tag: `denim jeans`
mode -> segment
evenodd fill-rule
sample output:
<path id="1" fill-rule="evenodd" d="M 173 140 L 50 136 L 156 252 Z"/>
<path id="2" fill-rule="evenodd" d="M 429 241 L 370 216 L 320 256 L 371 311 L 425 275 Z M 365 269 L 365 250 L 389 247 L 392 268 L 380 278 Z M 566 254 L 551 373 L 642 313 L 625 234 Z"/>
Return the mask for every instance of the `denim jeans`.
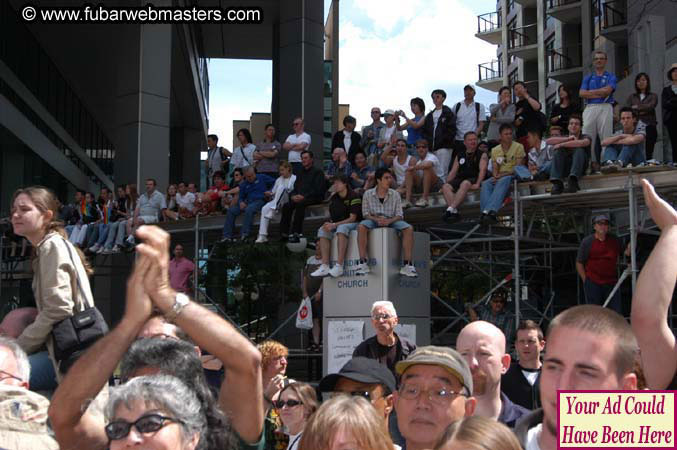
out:
<path id="1" fill-rule="evenodd" d="M 642 163 L 646 162 L 646 158 L 643 144 L 629 145 L 613 144 L 606 147 L 604 150 L 602 159 L 604 162 L 620 160 L 625 167 L 629 162 L 636 166 Z"/>
<path id="2" fill-rule="evenodd" d="M 49 356 L 47 351 L 44 351 L 32 354 L 28 357 L 31 369 L 29 385 L 31 390 L 36 391 L 52 391 L 56 389 L 57 385 L 56 376 L 53 364 Z"/>
<path id="3" fill-rule="evenodd" d="M 244 212 L 245 216 L 241 230 L 241 236 L 248 236 L 250 233 L 254 215 L 261 210 L 265 202 L 262 198 L 261 200 L 257 200 L 247 204 L 247 206 L 243 211 L 238 204 L 232 206 L 228 209 L 223 230 L 223 237 L 228 238 L 232 237 L 235 226 L 235 221 L 237 216 Z"/>
<path id="4" fill-rule="evenodd" d="M 587 277 L 584 283 L 585 303 L 590 304 L 603 305 L 609 295 L 614 288 L 614 284 L 608 285 L 601 285 L 595 283 L 588 278 Z M 621 314 L 622 314 L 621 308 L 620 289 L 618 289 L 610 301 L 608 305 L 609 308 Z"/>
<path id="5" fill-rule="evenodd" d="M 528 167 L 522 165 L 518 165 L 514 167 L 514 173 L 519 180 L 530 180 L 532 175 L 532 174 Z M 540 167 L 536 175 L 536 176 L 544 174 L 549 178 L 550 174 L 550 171 L 552 163 L 551 161 L 547 161 L 542 167 Z"/>
<path id="6" fill-rule="evenodd" d="M 491 177 L 482 182 L 481 186 L 480 201 L 480 208 L 482 212 L 487 211 L 497 212 L 501 208 L 502 204 L 510 189 L 513 179 L 513 175 L 506 175 L 496 181 Z"/>
<path id="7" fill-rule="evenodd" d="M 99 246 L 103 246 L 107 239 L 110 229 L 110 224 L 106 224 L 102 223 L 98 225 L 98 238 L 95 243 L 99 245 Z"/>
<path id="8" fill-rule="evenodd" d="M 108 224 L 109 226 L 108 231 L 104 246 L 105 248 L 110 249 L 115 245 L 122 246 L 126 229 L 126 221 L 124 220 Z"/>
<path id="9" fill-rule="evenodd" d="M 583 177 L 587 164 L 588 155 L 586 149 L 582 148 L 568 149 L 570 148 L 561 148 L 556 150 L 553 156 L 550 174 L 550 179 L 562 181 L 569 176 L 574 176 L 577 178 Z"/>

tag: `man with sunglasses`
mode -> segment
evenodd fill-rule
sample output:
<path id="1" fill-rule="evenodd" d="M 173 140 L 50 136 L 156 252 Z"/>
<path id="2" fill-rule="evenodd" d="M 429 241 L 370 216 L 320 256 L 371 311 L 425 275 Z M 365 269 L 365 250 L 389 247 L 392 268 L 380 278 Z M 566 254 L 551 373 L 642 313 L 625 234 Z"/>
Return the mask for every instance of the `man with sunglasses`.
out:
<path id="1" fill-rule="evenodd" d="M 371 114 L 372 122 L 370 125 L 363 127 L 361 131 L 362 139 L 361 138 L 360 146 L 365 152 L 368 157 L 375 153 L 377 148 L 377 142 L 382 128 L 386 126 L 381 120 L 381 111 L 379 107 L 371 107 Z"/>
<path id="2" fill-rule="evenodd" d="M 396 376 L 395 366 L 397 362 L 404 360 L 416 349 L 416 345 L 404 338 L 397 335 L 394 330 L 399 321 L 395 308 L 392 302 L 388 301 L 377 301 L 373 303 L 371 310 L 371 320 L 375 335 L 365 340 L 356 347 L 353 353 L 353 357 L 364 357 L 376 360 L 381 364 L 385 366 Z"/>
<path id="3" fill-rule="evenodd" d="M 400 386 L 393 396 L 399 429 L 405 440 L 404 450 L 432 449 L 449 425 L 463 418 L 474 414 L 476 401 L 472 396 L 473 388 L 473 379 L 467 363 L 459 353 L 448 347 L 427 346 L 420 347 L 405 360 L 400 362 L 395 366 L 400 377 Z"/>
<path id="4" fill-rule="evenodd" d="M 288 151 L 288 161 L 292 166 L 294 175 L 302 169 L 302 159 L 301 155 L 304 150 L 309 150 L 311 143 L 311 136 L 304 131 L 304 123 L 303 118 L 298 117 L 294 119 L 292 124 L 294 132 L 288 136 L 282 147 L 282 149 Z"/>

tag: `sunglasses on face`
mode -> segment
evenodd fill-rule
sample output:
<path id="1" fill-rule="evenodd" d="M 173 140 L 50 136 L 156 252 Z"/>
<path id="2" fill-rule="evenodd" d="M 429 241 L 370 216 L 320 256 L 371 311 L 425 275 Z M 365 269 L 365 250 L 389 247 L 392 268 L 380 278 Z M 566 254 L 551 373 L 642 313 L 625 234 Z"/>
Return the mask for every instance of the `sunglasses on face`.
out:
<path id="1" fill-rule="evenodd" d="M 277 409 L 282 409 L 285 405 L 289 408 L 293 408 L 294 407 L 302 404 L 303 403 L 297 400 L 288 400 L 286 401 L 282 400 L 278 400 L 273 402 L 272 402 L 274 407 Z"/>
<path id="2" fill-rule="evenodd" d="M 165 426 L 169 422 L 184 423 L 177 419 L 160 415 L 161 414 L 149 414 L 141 417 L 134 422 L 131 423 L 123 420 L 117 420 L 106 425 L 105 430 L 107 437 L 111 440 L 117 440 L 125 438 L 129 433 L 132 426 L 136 428 L 138 432 L 143 434 L 156 432 Z"/>
<path id="3" fill-rule="evenodd" d="M 393 317 L 392 315 L 385 313 L 381 314 L 374 314 L 372 317 L 372 319 L 377 321 L 383 319 L 383 320 L 387 320 Z"/>
<path id="4" fill-rule="evenodd" d="M 372 400 L 371 393 L 367 391 L 353 391 L 349 392 L 337 391 L 338 392 L 333 392 L 331 395 L 332 398 L 342 395 L 347 395 L 355 397 L 360 397 L 364 398 L 369 401 L 371 401 Z"/>

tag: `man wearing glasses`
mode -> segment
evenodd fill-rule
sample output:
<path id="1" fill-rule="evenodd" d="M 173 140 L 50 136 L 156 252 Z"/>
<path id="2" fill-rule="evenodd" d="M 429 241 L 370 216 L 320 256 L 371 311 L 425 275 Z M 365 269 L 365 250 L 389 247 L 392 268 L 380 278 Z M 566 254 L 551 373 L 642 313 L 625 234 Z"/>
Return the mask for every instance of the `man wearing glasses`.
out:
<path id="1" fill-rule="evenodd" d="M 296 175 L 302 168 L 302 164 L 301 153 L 305 150 L 309 150 L 311 143 L 311 136 L 307 133 L 304 132 L 304 121 L 300 116 L 294 119 L 292 124 L 294 132 L 288 136 L 282 147 L 284 150 L 288 151 L 288 162 L 292 165 L 293 173 Z"/>
<path id="2" fill-rule="evenodd" d="M 448 347 L 426 346 L 420 347 L 405 360 L 395 365 L 401 381 L 399 389 L 394 395 L 394 403 L 397 414 L 399 430 L 405 439 L 404 450 L 417 450 L 434 448 L 435 444 L 450 424 L 467 416 L 473 416 L 477 400 L 472 396 L 473 380 L 468 365 L 459 353 Z"/>
<path id="3" fill-rule="evenodd" d="M 373 303 L 371 311 L 371 321 L 376 334 L 359 344 L 354 350 L 353 357 L 364 357 L 376 360 L 381 364 L 385 366 L 394 374 L 396 374 L 395 367 L 396 363 L 406 359 L 412 352 L 416 350 L 416 345 L 404 338 L 397 335 L 394 330 L 399 321 L 394 305 L 389 301 L 378 301 Z"/>
<path id="4" fill-rule="evenodd" d="M 381 120 L 381 111 L 379 107 L 371 107 L 371 113 L 372 123 L 369 125 L 362 128 L 360 147 L 363 149 L 368 157 L 376 152 L 378 138 L 382 129 L 385 125 Z"/>

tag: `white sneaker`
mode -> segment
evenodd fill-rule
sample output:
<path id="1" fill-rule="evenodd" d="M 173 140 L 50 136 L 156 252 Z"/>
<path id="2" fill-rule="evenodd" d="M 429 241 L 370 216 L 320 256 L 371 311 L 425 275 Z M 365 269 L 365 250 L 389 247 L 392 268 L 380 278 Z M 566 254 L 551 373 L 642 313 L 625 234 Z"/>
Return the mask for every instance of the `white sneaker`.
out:
<path id="1" fill-rule="evenodd" d="M 108 248 L 104 247 L 99 251 L 103 254 L 111 254 L 113 253 L 113 249 L 112 248 Z"/>
<path id="2" fill-rule="evenodd" d="M 358 275 L 366 275 L 370 273 L 370 269 L 367 263 L 361 263 L 357 265 L 357 266 L 355 274 Z"/>
<path id="3" fill-rule="evenodd" d="M 103 246 L 102 246 L 97 249 L 96 254 L 103 254 L 105 249 Z"/>
<path id="4" fill-rule="evenodd" d="M 342 276 L 344 272 L 343 265 L 337 264 L 336 264 L 330 269 L 329 274 L 331 277 L 336 278 Z"/>
<path id="5" fill-rule="evenodd" d="M 96 253 L 102 247 L 97 243 L 95 244 L 89 248 L 89 251 L 92 253 Z"/>
<path id="6" fill-rule="evenodd" d="M 412 203 L 410 201 L 404 200 L 401 205 L 403 209 L 407 209 L 412 207 Z"/>
<path id="7" fill-rule="evenodd" d="M 268 241 L 267 236 L 263 235 L 258 235 L 257 239 L 255 241 L 256 244 L 267 243 Z"/>
<path id="8" fill-rule="evenodd" d="M 424 208 L 428 206 L 428 202 L 425 200 L 421 198 L 415 204 L 416 207 L 419 207 Z"/>
<path id="9" fill-rule="evenodd" d="M 310 274 L 311 277 L 324 277 L 330 274 L 330 268 L 329 266 L 325 264 L 321 264 L 319 268 Z"/>
<path id="10" fill-rule="evenodd" d="M 416 271 L 415 267 L 412 265 L 404 265 L 400 270 L 400 275 L 406 276 L 409 277 L 418 277 L 418 273 Z"/>
<path id="11" fill-rule="evenodd" d="M 116 244 L 113 248 L 112 247 L 111 253 L 120 253 L 121 251 L 121 250 L 120 246 Z"/>

